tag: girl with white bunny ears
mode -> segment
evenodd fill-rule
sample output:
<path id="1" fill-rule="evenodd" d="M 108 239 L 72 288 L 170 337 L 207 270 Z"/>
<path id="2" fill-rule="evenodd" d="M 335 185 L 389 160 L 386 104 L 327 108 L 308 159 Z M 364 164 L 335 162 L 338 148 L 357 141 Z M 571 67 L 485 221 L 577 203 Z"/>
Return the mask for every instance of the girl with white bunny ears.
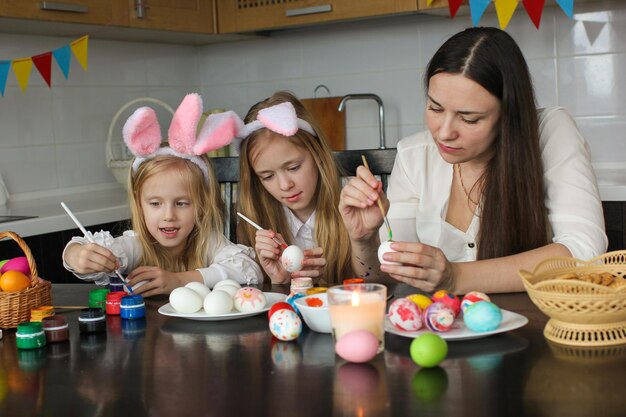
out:
<path id="1" fill-rule="evenodd" d="M 341 187 L 339 167 L 330 148 L 313 118 L 300 101 L 291 93 L 280 91 L 251 107 L 245 118 L 246 125 L 239 131 L 240 153 L 239 211 L 267 229 L 258 231 L 241 222 L 237 229 L 239 242 L 254 247 L 263 270 L 273 283 L 289 283 L 292 278 L 310 277 L 321 285 L 331 285 L 353 276 L 350 260 L 350 240 L 338 210 Z M 274 237 L 304 249 L 305 258 L 302 270 L 290 273 L 279 263 L 281 250 Z"/>
<path id="2" fill-rule="evenodd" d="M 248 247 L 231 243 L 223 234 L 224 207 L 218 182 L 206 153 L 229 144 L 244 124 L 233 111 L 210 115 L 197 135 L 197 128 L 202 112 L 202 98 L 197 94 L 187 94 L 175 113 L 169 128 L 167 146 L 163 146 L 160 127 L 154 110 L 148 107 L 139 108 L 129 118 L 123 128 L 124 141 L 135 156 L 129 176 L 129 197 L 133 230 L 125 232 L 123 236 L 112 238 L 108 232 L 95 233 L 94 237 L 99 244 L 90 244 L 82 237 L 73 237 L 62 254 L 66 268 L 82 279 L 106 285 L 116 269 L 126 274 L 135 293 L 145 296 L 170 293 L 174 289 L 193 281 L 201 282 L 211 288 L 221 280 L 232 279 L 244 284 L 260 284 L 263 279 L 262 273 L 254 258 L 254 251 Z"/>

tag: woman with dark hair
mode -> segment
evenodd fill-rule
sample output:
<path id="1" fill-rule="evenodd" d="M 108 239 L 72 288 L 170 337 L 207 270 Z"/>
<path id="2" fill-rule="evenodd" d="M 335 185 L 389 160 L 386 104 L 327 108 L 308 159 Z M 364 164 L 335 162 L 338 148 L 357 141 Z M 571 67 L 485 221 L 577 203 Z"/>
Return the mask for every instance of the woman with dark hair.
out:
<path id="1" fill-rule="evenodd" d="M 425 118 L 428 130 L 400 140 L 386 198 L 379 183 L 365 166 L 358 167 L 357 174 L 342 190 L 340 210 L 352 242 L 352 261 L 356 272 L 373 280 L 384 280 L 386 275 L 428 292 L 438 289 L 449 289 L 459 294 L 474 290 L 489 292 L 522 291 L 523 287 L 517 272 L 521 269 L 533 269 L 537 262 L 551 256 L 572 256 L 586 260 L 606 251 L 607 244 L 601 203 L 587 145 L 569 114 L 562 108 L 537 109 L 531 78 L 521 50 L 507 32 L 494 28 L 470 28 L 454 35 L 439 48 L 428 65 L 424 79 L 427 98 Z M 387 209 L 394 240 L 381 266 L 377 256 L 377 248 L 386 231 L 378 233 L 383 219 L 376 202 L 380 198 Z"/>

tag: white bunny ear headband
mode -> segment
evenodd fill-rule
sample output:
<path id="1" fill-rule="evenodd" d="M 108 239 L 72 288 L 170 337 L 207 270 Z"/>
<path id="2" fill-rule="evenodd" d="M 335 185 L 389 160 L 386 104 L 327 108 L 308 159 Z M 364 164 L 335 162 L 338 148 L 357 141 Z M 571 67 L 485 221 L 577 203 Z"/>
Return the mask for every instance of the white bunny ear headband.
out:
<path id="1" fill-rule="evenodd" d="M 201 170 L 207 182 L 209 177 L 207 165 L 200 155 L 220 148 L 231 143 L 243 125 L 241 119 L 232 111 L 209 115 L 200 131 L 196 137 L 198 123 L 202 115 L 203 108 L 202 99 L 198 94 L 193 93 L 185 96 L 173 116 L 168 132 L 169 147 L 160 147 L 162 140 L 160 127 L 154 110 L 149 107 L 142 107 L 136 110 L 128 119 L 123 128 L 123 138 L 127 146 L 135 156 L 132 167 L 134 173 L 144 161 L 160 155 L 170 155 L 186 159 L 197 165 Z"/>
<path id="2" fill-rule="evenodd" d="M 292 136 L 300 129 L 306 131 L 317 138 L 317 134 L 309 123 L 302 119 L 298 118 L 293 104 L 289 102 L 284 102 L 258 111 L 257 119 L 245 125 L 239 132 L 237 138 L 244 139 L 257 130 L 265 128 L 284 136 Z"/>

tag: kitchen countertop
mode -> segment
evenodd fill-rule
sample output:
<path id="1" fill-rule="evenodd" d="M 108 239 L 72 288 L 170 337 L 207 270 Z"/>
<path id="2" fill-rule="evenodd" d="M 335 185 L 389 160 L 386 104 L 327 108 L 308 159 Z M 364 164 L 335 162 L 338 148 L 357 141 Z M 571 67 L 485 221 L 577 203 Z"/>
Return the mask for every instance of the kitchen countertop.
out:
<path id="1" fill-rule="evenodd" d="M 59 204 L 64 201 L 83 225 L 87 226 L 129 219 L 130 213 L 126 191 L 122 186 L 116 183 L 85 187 L 71 190 L 55 190 L 45 193 L 33 193 L 29 195 L 16 196 L 5 206 L 0 206 L 0 216 L 10 215 L 17 216 L 38 216 L 34 218 L 0 223 L 0 230 L 8 230 L 13 231 L 24 237 L 73 229 L 77 227 Z M 626 201 L 626 163 L 612 162 L 593 163 L 599 186 L 600 194 L 602 201 Z"/>

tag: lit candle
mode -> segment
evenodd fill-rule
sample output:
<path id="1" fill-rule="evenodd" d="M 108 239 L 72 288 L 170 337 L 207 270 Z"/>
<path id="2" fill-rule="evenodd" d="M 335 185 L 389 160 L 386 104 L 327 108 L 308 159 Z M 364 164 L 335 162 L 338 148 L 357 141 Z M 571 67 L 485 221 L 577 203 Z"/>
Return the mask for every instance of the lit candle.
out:
<path id="1" fill-rule="evenodd" d="M 329 311 L 335 342 L 348 333 L 358 330 L 365 330 L 373 334 L 379 341 L 378 353 L 384 349 L 384 321 L 386 302 L 386 287 L 379 284 L 350 284 L 332 287 L 328 291 Z"/>

